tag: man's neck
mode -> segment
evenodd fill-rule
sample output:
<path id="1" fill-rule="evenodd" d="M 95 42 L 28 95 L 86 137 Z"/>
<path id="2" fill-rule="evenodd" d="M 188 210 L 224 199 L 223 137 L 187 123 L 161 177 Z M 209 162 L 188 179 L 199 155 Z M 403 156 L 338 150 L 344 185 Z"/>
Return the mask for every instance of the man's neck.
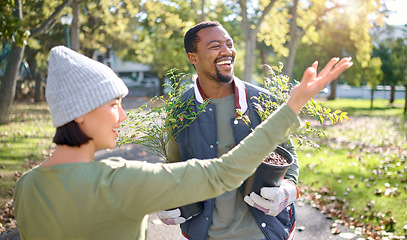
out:
<path id="1" fill-rule="evenodd" d="M 233 82 L 227 83 L 222 83 L 207 79 L 202 79 L 198 77 L 199 81 L 198 82 L 201 89 L 207 98 L 220 98 L 229 96 L 233 94 L 234 94 L 234 86 Z"/>

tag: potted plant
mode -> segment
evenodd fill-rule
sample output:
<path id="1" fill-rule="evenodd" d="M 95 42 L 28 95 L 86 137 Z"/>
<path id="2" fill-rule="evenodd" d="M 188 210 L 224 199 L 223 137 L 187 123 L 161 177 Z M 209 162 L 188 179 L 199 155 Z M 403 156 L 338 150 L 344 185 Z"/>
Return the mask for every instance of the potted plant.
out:
<path id="1" fill-rule="evenodd" d="M 253 191 L 259 194 L 261 188 L 265 186 L 270 187 L 278 187 L 283 179 L 286 172 L 293 162 L 293 158 L 291 154 L 279 145 L 276 150 L 268 155 L 257 169 L 255 173 L 244 182 L 241 189 L 244 195 L 248 195 Z M 293 84 L 290 83 L 288 76 L 282 74 L 283 63 L 280 63 L 278 67 L 274 66 L 273 67 L 267 66 L 270 78 L 265 78 L 263 82 L 264 88 L 269 91 L 270 95 L 262 94 L 256 98 L 257 102 L 254 106 L 262 121 L 263 121 L 280 106 L 288 100 Z M 301 109 L 301 114 L 307 115 L 314 118 L 318 119 L 321 125 L 325 120 L 329 120 L 332 124 L 339 123 L 348 118 L 347 113 L 340 110 L 332 111 L 331 109 L 324 107 L 323 102 L 312 99 Z M 290 137 L 297 140 L 299 146 L 306 145 L 320 150 L 320 146 L 311 140 L 306 135 L 313 134 L 318 137 L 325 136 L 324 132 L 312 127 L 309 121 L 306 120 L 304 125 L 299 132 L 290 135 Z M 250 119 L 242 113 L 238 111 L 237 118 L 242 120 L 250 127 Z"/>
<path id="2" fill-rule="evenodd" d="M 247 179 L 242 185 L 241 191 L 245 195 L 249 195 L 252 191 L 260 195 L 260 189 L 265 186 L 270 187 L 276 187 L 280 186 L 284 176 L 288 169 L 293 163 L 293 157 L 290 152 L 289 152 L 281 146 L 277 146 L 276 150 L 272 152 L 265 158 L 260 166 L 256 170 L 254 174 Z"/>
<path id="3" fill-rule="evenodd" d="M 169 162 L 167 151 L 167 144 L 171 139 L 175 139 L 179 132 L 185 128 L 197 118 L 200 113 L 204 112 L 208 101 L 198 106 L 199 111 L 193 112 L 191 106 L 197 104 L 193 98 L 186 101 L 181 101 L 181 95 L 188 87 L 188 75 L 181 73 L 176 74 L 176 68 L 167 72 L 172 83 L 165 84 L 164 86 L 169 88 L 168 96 L 156 96 L 150 100 L 151 108 L 146 104 L 134 110 L 130 110 L 127 114 L 127 118 L 122 124 L 117 141 L 119 146 L 129 143 L 141 145 L 145 147 L 146 151 L 161 158 L 165 162 Z M 198 214 L 203 210 L 203 202 L 199 202 L 180 207 L 181 215 L 186 219 Z M 178 109 L 184 109 L 181 113 Z"/>

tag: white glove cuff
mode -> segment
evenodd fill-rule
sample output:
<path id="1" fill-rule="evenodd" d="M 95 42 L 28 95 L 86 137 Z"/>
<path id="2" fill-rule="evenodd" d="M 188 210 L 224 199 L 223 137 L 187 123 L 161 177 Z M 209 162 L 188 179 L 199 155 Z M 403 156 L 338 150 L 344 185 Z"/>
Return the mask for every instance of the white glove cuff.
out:
<path id="1" fill-rule="evenodd" d="M 299 190 L 298 186 L 297 186 L 292 182 L 288 180 L 283 180 L 281 184 L 281 186 L 287 194 L 288 192 L 288 196 L 287 205 L 293 204 L 292 203 L 299 198 Z"/>

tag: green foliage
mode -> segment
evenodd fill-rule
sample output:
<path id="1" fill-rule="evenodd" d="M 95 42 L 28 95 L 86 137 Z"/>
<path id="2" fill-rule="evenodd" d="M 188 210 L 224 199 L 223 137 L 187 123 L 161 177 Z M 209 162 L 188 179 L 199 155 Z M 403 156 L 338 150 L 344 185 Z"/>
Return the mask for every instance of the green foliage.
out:
<path id="1" fill-rule="evenodd" d="M 271 95 L 262 94 L 255 99 L 259 102 L 255 104 L 256 110 L 262 121 L 263 121 L 279 107 L 288 100 L 292 86 L 287 75 L 282 74 L 283 65 L 281 62 L 280 65 L 272 67 L 268 66 L 270 78 L 265 78 L 263 84 L 265 89 L 269 91 Z M 310 116 L 318 120 L 320 124 L 323 124 L 325 120 L 329 120 L 331 124 L 340 123 L 345 119 L 349 121 L 347 113 L 340 110 L 333 111 L 329 108 L 325 107 L 323 103 L 314 99 L 310 99 L 301 111 L 301 114 Z M 319 149 L 319 146 L 305 136 L 309 133 L 312 133 L 320 137 L 325 136 L 324 132 L 315 128 L 307 120 L 301 132 L 292 134 L 292 137 L 296 138 L 300 146 L 304 144 Z M 242 112 L 238 112 L 238 118 L 242 118 L 248 125 L 249 119 L 243 116 Z"/>
<path id="2" fill-rule="evenodd" d="M 119 136 L 117 141 L 119 146 L 129 143 L 139 144 L 146 147 L 148 152 L 152 154 L 160 157 L 168 162 L 166 147 L 169 141 L 177 136 L 180 131 L 187 127 L 198 117 L 200 113 L 204 112 L 208 101 L 201 104 L 198 103 L 192 98 L 182 102 L 181 97 L 182 93 L 187 90 L 188 82 L 184 83 L 182 80 L 189 76 L 182 73 L 175 74 L 175 70 L 173 69 L 168 72 L 172 84 L 165 84 L 171 89 L 167 97 L 161 96 L 152 98 L 150 101 L 154 105 L 149 109 L 144 105 L 127 113 L 127 118 L 122 124 L 123 130 L 119 131 Z M 191 106 L 196 106 L 198 111 L 194 112 Z"/>
<path id="3" fill-rule="evenodd" d="M 267 14 L 264 21 L 259 30 L 259 34 L 257 35 L 258 41 L 262 41 L 267 46 L 271 46 L 273 50 L 273 53 L 279 56 L 287 57 L 289 50 L 287 46 L 287 42 L 290 29 L 289 28 L 289 23 L 288 19 L 292 18 L 289 14 L 290 8 L 289 4 L 285 1 L 276 1 L 273 6 L 269 14 Z"/>
<path id="4" fill-rule="evenodd" d="M 128 48 L 133 44 L 133 40 L 135 33 L 132 28 L 133 22 L 133 16 L 139 12 L 138 7 L 139 1 L 121 0 L 123 1 L 110 1 L 106 0 L 98 1 L 88 1 L 90 0 L 81 2 L 81 10 L 79 18 L 80 24 L 80 33 L 79 37 L 80 41 L 80 48 L 90 55 L 93 51 L 98 50 L 101 52 L 106 52 L 108 48 L 115 49 L 124 49 Z"/>
<path id="5" fill-rule="evenodd" d="M 172 68 L 176 68 L 185 73 L 193 71 L 192 65 L 188 62 L 183 45 L 183 37 L 187 29 L 191 27 L 196 23 L 194 19 L 197 14 L 190 8 L 190 4 L 193 5 L 196 1 L 187 2 L 183 1 L 145 1 L 139 4 L 139 11 L 129 25 L 127 31 L 132 31 L 134 37 L 131 38 L 131 42 L 127 48 L 116 48 L 119 54 L 123 59 L 143 63 L 151 66 L 150 72 L 154 73 L 158 78 L 163 79 L 166 75 L 166 71 Z"/>
<path id="6" fill-rule="evenodd" d="M 374 57 L 369 60 L 368 65 L 364 70 L 363 78 L 366 79 L 367 84 L 371 86 L 372 89 L 376 89 L 376 88 L 380 83 L 382 80 L 384 76 L 384 75 L 381 69 L 382 63 L 381 59 L 378 57 Z"/>
<path id="7" fill-rule="evenodd" d="M 293 74 L 294 78 L 300 78 L 303 71 L 309 65 L 309 59 L 318 59 L 321 65 L 328 62 L 331 57 L 353 56 L 354 66 L 343 74 L 341 78 L 346 80 L 351 85 L 356 86 L 360 85 L 363 80 L 360 73 L 368 66 L 371 52 L 373 47 L 371 38 L 369 32 L 374 26 L 382 24 L 383 12 L 380 11 L 380 0 L 363 0 L 347 1 L 325 0 L 315 0 L 310 3 L 300 3 L 299 18 L 297 21 L 297 26 L 300 31 L 299 35 L 301 38 L 298 48 L 295 62 Z"/>
<path id="8" fill-rule="evenodd" d="M 334 40 L 330 39 L 324 31 L 318 33 L 319 38 L 320 40 L 316 43 L 310 44 L 309 42 L 305 43 L 300 43 L 297 51 L 293 73 L 292 78 L 295 79 L 301 79 L 302 75 L 304 71 L 310 64 L 310 59 L 318 60 L 319 66 L 323 66 L 329 62 L 332 57 L 340 57 L 344 56 L 344 50 L 348 53 L 347 56 L 353 56 L 353 50 L 344 48 L 344 46 L 341 39 L 345 38 L 345 36 L 339 36 L 338 34 L 338 39 Z M 349 69 L 342 74 L 336 81 L 340 82 L 344 80 L 351 85 L 355 85 L 361 81 L 360 75 L 358 78 L 353 75 L 349 77 L 350 74 L 354 72 L 360 73 L 362 70 L 358 61 L 353 61 L 354 65 Z M 356 67 L 359 71 L 354 71 Z"/>
<path id="9" fill-rule="evenodd" d="M 372 57 L 378 57 L 380 58 L 382 62 L 381 69 L 383 73 L 383 83 L 386 84 L 390 84 L 397 85 L 398 80 L 399 79 L 395 77 L 393 63 L 391 57 L 391 49 L 383 43 L 381 43 L 376 47 L 374 48 L 372 53 Z"/>
<path id="10" fill-rule="evenodd" d="M 18 46 L 22 46 L 30 34 L 31 33 L 27 30 L 22 21 L 14 12 L 17 11 L 16 6 L 13 0 L 1 0 L 0 9 L 1 14 L 0 17 L 1 24 L 0 25 L 0 41 L 5 42 L 9 42 L 14 43 Z"/>
<path id="11" fill-rule="evenodd" d="M 391 58 L 395 68 L 394 71 L 395 76 L 396 76 L 403 85 L 407 86 L 407 70 L 405 66 L 407 65 L 407 42 L 404 38 L 400 38 L 396 40 L 392 49 Z"/>

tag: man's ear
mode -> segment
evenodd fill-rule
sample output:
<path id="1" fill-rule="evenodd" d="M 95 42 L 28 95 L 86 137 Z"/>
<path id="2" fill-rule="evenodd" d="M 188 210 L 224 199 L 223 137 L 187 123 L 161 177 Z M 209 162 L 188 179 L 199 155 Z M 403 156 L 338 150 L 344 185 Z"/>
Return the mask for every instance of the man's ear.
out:
<path id="1" fill-rule="evenodd" d="M 197 63 L 196 56 L 194 53 L 190 52 L 187 54 L 188 58 L 188 59 L 190 63 L 195 65 Z"/>

